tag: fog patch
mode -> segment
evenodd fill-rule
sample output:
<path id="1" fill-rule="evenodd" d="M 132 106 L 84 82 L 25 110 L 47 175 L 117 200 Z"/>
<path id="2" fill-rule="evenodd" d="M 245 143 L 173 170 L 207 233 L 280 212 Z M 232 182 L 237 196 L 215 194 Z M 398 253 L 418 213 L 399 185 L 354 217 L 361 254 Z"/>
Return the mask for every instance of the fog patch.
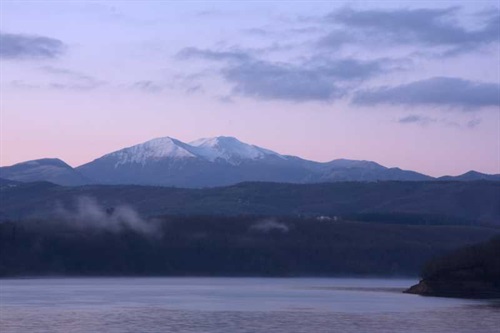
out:
<path id="1" fill-rule="evenodd" d="M 274 231 L 283 232 L 281 233 L 286 233 L 289 231 L 289 227 L 285 224 L 277 221 L 273 219 L 267 219 L 258 222 L 250 226 L 249 230 L 254 231 L 266 233 Z"/>
<path id="2" fill-rule="evenodd" d="M 87 197 L 80 197 L 76 199 L 73 207 L 69 209 L 60 204 L 57 205 L 55 213 L 57 219 L 61 220 L 73 227 L 85 229 L 99 229 L 114 232 L 120 232 L 125 230 L 129 230 L 148 235 L 153 235 L 157 229 L 154 221 L 148 221 L 144 219 L 132 208 L 126 205 L 122 205 L 115 207 L 104 207 L 98 203 L 95 199 Z"/>

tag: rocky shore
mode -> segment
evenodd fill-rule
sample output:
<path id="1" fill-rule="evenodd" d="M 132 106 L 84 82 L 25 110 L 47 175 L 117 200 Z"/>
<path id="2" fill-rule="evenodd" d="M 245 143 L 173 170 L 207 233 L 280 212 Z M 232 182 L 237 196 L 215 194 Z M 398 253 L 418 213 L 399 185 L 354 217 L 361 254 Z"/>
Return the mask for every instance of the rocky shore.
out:
<path id="1" fill-rule="evenodd" d="M 448 280 L 442 279 L 444 280 L 422 280 L 417 284 L 404 291 L 405 293 L 422 295 L 423 296 L 451 297 L 462 298 L 491 299 L 500 298 L 500 287 L 491 282 L 479 281 L 476 280 L 466 281 Z"/>

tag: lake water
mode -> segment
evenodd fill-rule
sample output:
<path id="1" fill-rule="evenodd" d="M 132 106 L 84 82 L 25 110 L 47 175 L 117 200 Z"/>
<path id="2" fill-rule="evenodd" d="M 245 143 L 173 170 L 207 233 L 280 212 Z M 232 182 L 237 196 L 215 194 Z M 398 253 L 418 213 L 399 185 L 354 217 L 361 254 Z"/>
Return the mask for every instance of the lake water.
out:
<path id="1" fill-rule="evenodd" d="M 413 280 L 314 278 L 62 278 L 58 279 L 0 279 L 0 332 L 48 332 L 52 333 L 107 332 L 196 332 L 211 333 L 266 332 L 305 332 L 309 333 L 332 332 L 442 332 L 500 332 L 500 301 L 478 301 L 425 297 L 403 294 L 401 290 L 417 282 Z"/>

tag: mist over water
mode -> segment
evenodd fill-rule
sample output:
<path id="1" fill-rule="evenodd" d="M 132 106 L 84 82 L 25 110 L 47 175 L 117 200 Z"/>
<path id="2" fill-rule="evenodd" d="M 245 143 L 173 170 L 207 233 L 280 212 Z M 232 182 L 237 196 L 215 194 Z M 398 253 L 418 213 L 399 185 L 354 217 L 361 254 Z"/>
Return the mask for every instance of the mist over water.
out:
<path id="1" fill-rule="evenodd" d="M 430 333 L 493 332 L 500 326 L 500 308 L 498 302 L 423 297 L 400 293 L 404 288 L 415 283 L 415 280 L 288 278 L 110 278 L 68 279 L 53 279 L 0 280 L 2 291 L 0 325 L 2 333 L 21 332 L 81 333 L 86 332 L 177 332 L 195 333 L 244 332 L 300 333 L 321 332 L 368 332 L 372 333 L 391 332 Z"/>

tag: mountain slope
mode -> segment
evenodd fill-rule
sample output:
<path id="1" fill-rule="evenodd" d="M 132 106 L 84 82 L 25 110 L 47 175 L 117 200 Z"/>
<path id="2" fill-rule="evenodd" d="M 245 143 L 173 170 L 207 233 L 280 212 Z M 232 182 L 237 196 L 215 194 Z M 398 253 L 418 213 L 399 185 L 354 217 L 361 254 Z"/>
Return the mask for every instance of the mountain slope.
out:
<path id="1" fill-rule="evenodd" d="M 390 180 L 413 181 L 421 181 L 432 180 L 433 178 L 413 171 L 409 171 L 398 168 L 387 168 L 371 161 L 359 161 L 353 160 L 340 159 L 325 163 L 322 165 L 322 173 L 319 180 L 328 182 L 335 181 L 386 181 Z"/>
<path id="2" fill-rule="evenodd" d="M 234 137 L 223 137 L 206 138 L 187 143 L 168 137 L 155 139 L 105 155 L 91 162 L 77 168 L 82 174 L 103 184 L 131 184 L 185 187 L 202 187 L 225 186 L 247 181 L 263 181 L 297 183 L 307 183 L 345 181 L 412 180 L 428 180 L 433 178 L 413 172 L 394 168 L 390 169 L 369 161 L 336 160 L 326 163 L 310 161 L 293 156 L 282 155 L 264 148 L 242 142 Z"/>
<path id="3" fill-rule="evenodd" d="M 19 163 L 11 166 L 0 167 L 0 178 L 11 180 L 24 182 L 43 181 L 51 182 L 62 185 L 82 185 L 90 183 L 92 182 L 67 164 L 61 160 L 56 158 L 46 158 Z"/>

